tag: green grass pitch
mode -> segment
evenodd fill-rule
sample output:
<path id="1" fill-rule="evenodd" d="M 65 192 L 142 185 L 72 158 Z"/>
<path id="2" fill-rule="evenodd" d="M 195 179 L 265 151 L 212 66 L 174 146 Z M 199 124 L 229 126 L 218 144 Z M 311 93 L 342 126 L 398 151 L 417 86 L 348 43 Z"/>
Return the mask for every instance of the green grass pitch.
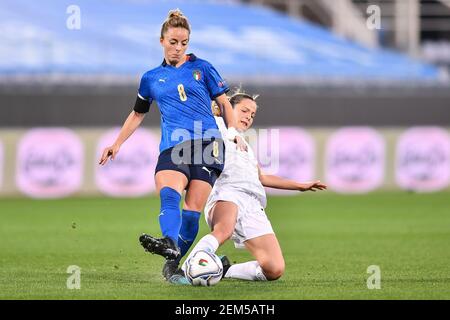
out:
<path id="1" fill-rule="evenodd" d="M 282 246 L 286 262 L 286 273 L 280 280 L 273 282 L 250 282 L 225 279 L 214 287 L 183 287 L 171 285 L 163 281 L 161 274 L 163 258 L 144 253 L 137 240 L 142 231 L 159 236 L 158 215 L 159 200 L 154 197 L 134 199 L 117 199 L 101 198 L 50 200 L 0 199 L 0 299 L 450 299 L 450 193 L 420 194 L 398 192 L 348 196 L 325 192 L 320 194 L 309 193 L 291 197 L 270 197 L 267 211 Z M 70 264 L 81 267 L 81 290 L 66 289 L 67 268 Z M 369 276 L 366 269 L 371 265 L 378 265 L 381 270 L 381 289 L 368 290 L 366 281 Z M 246 251 L 235 249 L 229 242 L 218 251 L 227 254 L 234 261 L 243 262 L 252 258 Z M 206 224 L 202 216 L 200 236 L 207 232 Z"/>

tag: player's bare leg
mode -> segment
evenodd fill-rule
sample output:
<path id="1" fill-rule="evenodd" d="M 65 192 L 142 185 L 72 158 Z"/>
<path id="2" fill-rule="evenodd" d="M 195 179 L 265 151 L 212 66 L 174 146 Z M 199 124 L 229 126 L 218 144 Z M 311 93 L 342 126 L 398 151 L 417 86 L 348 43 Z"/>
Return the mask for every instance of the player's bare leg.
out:
<path id="1" fill-rule="evenodd" d="M 285 267 L 284 260 L 280 246 L 276 237 L 274 234 L 269 234 L 251 239 L 244 242 L 246 247 L 256 259 L 256 261 L 251 261 L 243 263 L 232 265 L 225 276 L 227 278 L 233 278 L 245 280 L 261 281 L 270 280 L 275 280 L 279 278 L 283 275 Z"/>
<path id="2" fill-rule="evenodd" d="M 218 201 L 211 210 L 209 217 L 211 223 L 209 224 L 212 226 L 212 230 L 211 234 L 216 238 L 220 245 L 222 244 L 232 236 L 236 224 L 238 212 L 238 206 L 234 203 L 227 201 Z"/>
<path id="3" fill-rule="evenodd" d="M 211 236 L 217 239 L 218 245 L 222 245 L 226 240 L 230 239 L 234 231 L 237 219 L 238 213 L 238 207 L 235 203 L 227 201 L 217 201 L 211 210 L 209 217 L 212 229 Z M 220 256 L 223 266 L 223 276 L 226 274 L 231 265 L 229 259 L 225 256 Z"/>
<path id="4" fill-rule="evenodd" d="M 285 263 L 280 246 L 278 240 L 274 234 L 268 234 L 262 236 L 251 239 L 244 242 L 245 246 L 256 259 L 258 263 L 261 267 L 265 276 L 269 280 L 275 280 L 281 277 L 284 273 L 285 267 Z"/>
<path id="5" fill-rule="evenodd" d="M 188 183 L 187 176 L 182 173 L 178 171 L 172 170 L 162 170 L 157 172 L 155 176 L 155 180 L 156 190 L 159 195 L 161 189 L 165 187 L 169 187 L 175 190 L 179 193 L 182 194 Z"/>
<path id="6" fill-rule="evenodd" d="M 237 218 L 238 208 L 236 204 L 226 201 L 217 201 L 215 205 L 212 208 L 209 215 L 209 224 L 212 228 L 212 232 L 209 234 L 201 238 L 189 255 L 186 260 L 187 260 L 196 252 L 200 250 L 206 250 L 215 253 L 219 246 L 220 245 L 230 238 L 233 233 Z M 221 259 L 224 269 L 224 275 L 231 264 L 226 256 L 222 256 Z"/>
<path id="7" fill-rule="evenodd" d="M 212 189 L 211 185 L 207 182 L 200 180 L 191 180 L 187 188 L 185 199 L 183 207 L 184 209 L 193 211 L 197 211 L 201 212 L 205 206 L 207 200 L 210 194 Z"/>

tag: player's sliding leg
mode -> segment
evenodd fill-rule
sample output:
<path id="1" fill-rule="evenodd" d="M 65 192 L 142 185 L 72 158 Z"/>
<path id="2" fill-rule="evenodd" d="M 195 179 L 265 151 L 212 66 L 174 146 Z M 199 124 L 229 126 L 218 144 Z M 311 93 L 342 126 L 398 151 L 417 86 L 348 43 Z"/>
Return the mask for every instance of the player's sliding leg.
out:
<path id="1" fill-rule="evenodd" d="M 238 207 L 235 203 L 228 201 L 217 201 L 211 209 L 209 216 L 210 223 L 212 230 L 211 234 L 216 238 L 220 246 L 227 240 L 231 237 L 234 231 L 237 219 L 238 213 Z"/>
<path id="2" fill-rule="evenodd" d="M 179 206 L 181 199 L 181 195 L 187 183 L 187 177 L 183 174 L 177 171 L 171 170 L 162 170 L 155 175 L 156 186 L 159 191 L 161 205 L 160 210 L 159 220 L 163 238 L 156 238 L 149 235 L 143 234 L 140 238 L 141 245 L 149 252 L 161 255 L 167 259 L 177 259 L 180 255 L 180 250 L 177 244 L 179 231 L 181 224 L 181 218 Z"/>
<path id="3" fill-rule="evenodd" d="M 201 238 L 186 259 L 186 261 L 198 251 L 200 250 L 204 250 L 215 253 L 219 246 L 231 237 L 235 227 L 238 209 L 237 205 L 231 202 L 225 201 L 218 201 L 213 207 L 209 215 L 210 223 L 213 229 L 211 233 Z M 222 257 L 222 262 L 227 262 L 226 257 Z"/>
<path id="4" fill-rule="evenodd" d="M 279 278 L 283 275 L 285 268 L 285 264 L 281 249 L 278 240 L 274 234 L 269 234 L 261 236 L 245 241 L 244 243 L 246 247 L 257 260 L 233 265 L 230 267 L 225 275 L 225 278 L 233 278 L 247 280 L 258 280 L 262 281 L 267 280 L 275 280 Z"/>
<path id="5" fill-rule="evenodd" d="M 197 244 L 192 250 L 190 254 L 186 259 L 186 261 L 194 254 L 199 251 L 202 250 L 208 251 L 214 253 L 216 252 L 219 246 L 219 244 L 216 238 L 211 234 L 208 234 L 201 238 Z M 231 264 L 227 256 L 219 256 L 220 259 L 222 263 L 223 269 L 223 275 L 225 274 L 231 265 Z M 184 273 L 185 268 L 185 264 L 183 264 L 181 269 Z"/>
<path id="6" fill-rule="evenodd" d="M 248 262 L 231 265 L 226 273 L 225 272 L 224 278 L 233 278 L 242 280 L 257 281 L 266 281 L 268 280 L 264 274 L 261 267 L 257 261 L 248 261 Z"/>

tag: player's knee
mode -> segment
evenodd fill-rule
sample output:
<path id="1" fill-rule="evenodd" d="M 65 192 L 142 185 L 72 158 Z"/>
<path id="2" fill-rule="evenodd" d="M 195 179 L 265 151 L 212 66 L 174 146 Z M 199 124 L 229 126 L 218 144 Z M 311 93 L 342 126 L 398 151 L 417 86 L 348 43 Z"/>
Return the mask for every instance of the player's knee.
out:
<path id="1" fill-rule="evenodd" d="M 284 273 L 284 267 L 278 267 L 276 268 L 272 268 L 267 271 L 263 269 L 263 271 L 266 277 L 269 281 L 273 281 L 279 279 Z"/>
<path id="2" fill-rule="evenodd" d="M 266 276 L 267 280 L 271 281 L 279 279 L 283 275 L 285 270 L 285 266 L 284 261 L 280 261 L 278 262 L 272 262 L 261 265 L 261 267 L 265 276 Z"/>
<path id="3" fill-rule="evenodd" d="M 203 210 L 203 202 L 199 201 L 192 200 L 188 202 L 184 202 L 183 209 L 191 211 L 195 211 L 200 212 Z"/>

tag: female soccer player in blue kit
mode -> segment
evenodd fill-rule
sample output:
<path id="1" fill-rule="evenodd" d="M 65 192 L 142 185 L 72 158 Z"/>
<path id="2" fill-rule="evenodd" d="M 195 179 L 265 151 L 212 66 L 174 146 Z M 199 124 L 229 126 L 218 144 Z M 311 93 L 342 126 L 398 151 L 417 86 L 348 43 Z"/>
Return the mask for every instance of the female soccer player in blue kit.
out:
<path id="1" fill-rule="evenodd" d="M 146 251 L 161 255 L 167 259 L 162 271 L 164 276 L 168 281 L 177 269 L 180 260 L 187 252 L 194 241 L 198 232 L 200 214 L 204 207 L 215 181 L 223 169 L 224 159 L 223 141 L 211 110 L 211 100 L 215 101 L 223 112 L 224 119 L 228 127 L 227 137 L 222 137 L 236 142 L 236 147 L 245 150 L 247 146 L 237 134 L 236 123 L 231 105 L 226 95 L 230 88 L 212 65 L 192 54 L 185 55 L 189 43 L 190 27 L 186 17 L 178 9 L 170 11 L 168 17 L 162 26 L 160 42 L 164 50 L 164 59 L 161 65 L 145 73 L 142 77 L 134 109 L 127 118 L 116 140 L 112 146 L 105 148 L 99 163 L 104 166 L 109 157 L 113 160 L 119 151 L 120 147 L 141 123 L 153 100 L 157 102 L 161 115 L 161 134 L 160 153 L 155 172 L 156 189 L 159 194 L 161 203 L 159 221 L 163 238 L 157 238 L 144 234 L 139 239 Z M 184 189 L 186 193 L 182 213 L 179 206 Z"/>

